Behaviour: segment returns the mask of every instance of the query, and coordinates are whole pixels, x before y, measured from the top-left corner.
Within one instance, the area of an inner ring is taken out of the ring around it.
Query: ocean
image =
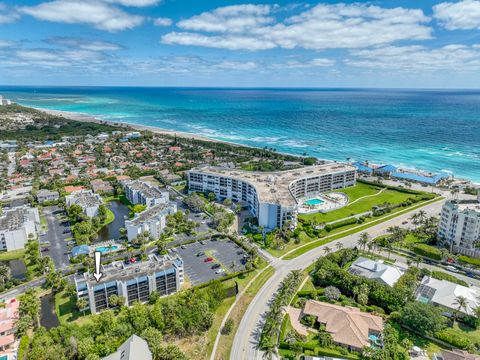
[[[457,90],[391,90],[369,89],[234,89],[212,88],[147,88],[125,87],[12,87],[0,86],[0,94],[22,105],[50,109],[85,113],[106,120],[153,126],[165,129],[188,132],[216,139],[253,146],[274,148],[278,151],[333,160],[367,160],[371,163],[382,164],[392,164],[408,168],[435,172],[450,171],[456,176],[480,182],[480,91]]]

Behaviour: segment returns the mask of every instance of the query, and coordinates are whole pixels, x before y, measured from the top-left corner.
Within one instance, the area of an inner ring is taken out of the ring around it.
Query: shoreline
[[[33,109],[52,115],[61,116],[72,120],[79,121],[92,122],[100,124],[105,124],[105,123],[120,127],[128,127],[134,130],[145,131],[150,131],[157,134],[181,137],[185,139],[193,139],[202,141],[222,143],[235,146],[246,147],[260,149],[259,147],[222,140],[183,131],[170,130],[153,126],[136,124],[127,122],[121,122],[110,120],[101,119],[92,115],[84,113],[47,109],[43,108],[33,107]],[[457,180],[466,181],[475,186],[479,186],[480,182],[476,182],[467,178],[461,178],[453,177]],[[432,172],[423,170],[404,168],[402,167],[403,170],[409,170],[417,172],[428,173],[432,174]],[[301,155],[282,152],[278,153],[301,158]],[[332,162],[338,162],[338,161],[327,159],[322,159],[314,157],[321,161]]]

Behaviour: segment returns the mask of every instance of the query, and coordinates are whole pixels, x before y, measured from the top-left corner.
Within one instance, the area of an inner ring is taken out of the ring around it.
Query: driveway
[[[41,252],[42,256],[50,256],[53,260],[57,269],[66,269],[69,265],[69,259],[67,255],[64,254],[68,252],[66,238],[71,237],[71,233],[64,233],[64,230],[69,229],[69,225],[60,223],[56,216],[56,212],[62,211],[59,207],[55,206],[44,207],[43,212],[48,224],[48,230],[46,234],[40,236],[40,242],[47,240],[49,243],[48,247],[50,251]]]

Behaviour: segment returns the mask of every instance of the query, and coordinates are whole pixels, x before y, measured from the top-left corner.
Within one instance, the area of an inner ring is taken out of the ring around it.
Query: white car
[[[459,272],[458,269],[453,266],[449,265],[445,267],[447,268],[446,269],[452,272],[458,273]]]
[[[221,274],[225,273],[225,270],[223,268],[219,268],[221,269],[216,270],[216,274]]]

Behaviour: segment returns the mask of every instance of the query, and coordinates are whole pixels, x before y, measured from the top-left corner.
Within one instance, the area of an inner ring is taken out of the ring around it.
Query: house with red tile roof
[[[19,301],[14,298],[7,301],[0,303],[0,357],[5,355],[12,354],[16,353],[16,349],[18,348],[18,343],[15,337],[16,327],[16,322],[18,318]]]

